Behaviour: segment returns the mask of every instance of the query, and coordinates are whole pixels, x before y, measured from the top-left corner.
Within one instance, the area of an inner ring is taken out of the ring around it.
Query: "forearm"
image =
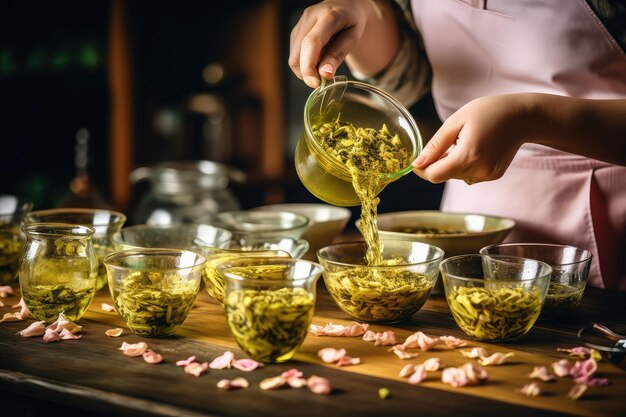
[[[537,120],[528,137],[525,141],[544,145],[568,152],[607,162],[626,166],[626,99],[608,100],[583,99],[545,94],[531,93],[527,98],[533,119]]]
[[[396,54],[400,46],[400,41],[401,37],[398,20],[390,0],[358,0],[366,3],[367,15],[367,21],[365,29],[359,42],[346,58],[346,62],[352,70],[357,72],[366,76],[371,76],[376,74],[386,68]]]

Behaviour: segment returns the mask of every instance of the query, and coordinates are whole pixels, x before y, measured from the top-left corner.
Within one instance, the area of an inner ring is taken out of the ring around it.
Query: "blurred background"
[[[245,208],[280,202],[319,202],[299,182],[293,164],[293,153],[302,131],[302,110],[310,89],[293,75],[288,66],[289,33],[310,1],[264,0],[215,1],[127,0],[62,0],[53,2],[40,0],[3,0],[0,4],[0,115],[2,142],[0,157],[0,193],[16,194],[33,201],[36,209],[76,206],[111,208],[129,214],[129,224],[145,222],[155,198],[171,199],[172,207],[188,204],[186,193],[198,193],[185,187],[191,174],[200,176],[201,203],[213,210],[228,209],[235,205]],[[379,212],[438,208],[443,186],[428,184],[411,173],[383,190]],[[410,109],[427,141],[439,124],[429,96]],[[211,161],[220,164],[171,165],[171,161]],[[163,183],[166,196],[154,194]],[[339,72],[349,76],[345,67]]]

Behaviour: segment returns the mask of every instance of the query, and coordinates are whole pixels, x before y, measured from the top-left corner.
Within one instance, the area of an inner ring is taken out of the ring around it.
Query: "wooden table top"
[[[501,416],[564,416],[626,416],[626,372],[600,361],[597,375],[608,378],[611,383],[608,387],[590,388],[582,399],[575,401],[565,396],[574,383],[571,378],[563,378],[551,383],[542,383],[544,394],[538,397],[527,397],[514,391],[533,381],[528,376],[534,366],[546,365],[568,356],[555,349],[580,346],[576,333],[582,326],[595,321],[626,320],[626,293],[587,288],[580,310],[566,322],[555,323],[539,322],[521,341],[504,344],[487,344],[470,341],[468,348],[482,345],[490,352],[515,352],[515,357],[505,365],[487,367],[490,379],[481,386],[454,388],[440,382],[441,371],[431,373],[421,385],[413,386],[397,374],[406,363],[420,363],[431,357],[440,357],[444,366],[459,366],[471,360],[462,357],[457,349],[439,348],[423,353],[413,360],[402,360],[384,348],[357,338],[308,336],[293,360],[277,365],[268,365],[248,373],[234,369],[212,370],[198,378],[184,373],[174,362],[195,355],[201,361],[210,361],[227,350],[234,350],[236,358],[245,357],[230,334],[223,311],[203,290],[198,297],[194,308],[174,337],[159,339],[145,339],[130,333],[116,313],[102,312],[101,303],[112,303],[106,290],[98,293],[88,312],[80,322],[84,326],[81,340],[44,344],[41,337],[23,338],[15,334],[32,322],[0,323],[0,412],[10,410],[12,414],[39,415],[28,408],[44,401],[46,416],[49,408],[80,411],[81,415],[184,416],[272,416],[415,415],[440,416],[462,415]],[[409,321],[396,325],[371,325],[370,329],[375,331],[394,330],[399,343],[418,329],[432,336],[450,335],[466,338],[453,321],[444,298],[434,294],[423,308]],[[305,389],[260,390],[258,382],[292,368],[299,368],[306,376],[317,375],[330,379],[334,389],[331,396],[316,395]],[[337,308],[324,287],[320,283],[314,324],[348,324],[349,318]],[[118,349],[123,341],[133,343],[144,341],[165,358],[164,363],[152,366],[141,359],[124,356]],[[345,348],[350,356],[359,357],[363,364],[339,368],[321,363],[316,352],[323,347]],[[252,383],[248,389],[226,392],[217,388],[215,383],[224,378],[232,379],[241,375]],[[115,327],[125,328],[120,338],[106,337],[104,331]],[[20,300],[15,296],[4,300],[8,307],[0,308],[0,316],[11,310],[8,306]],[[386,400],[379,399],[377,392],[380,387],[387,387],[392,395]]]

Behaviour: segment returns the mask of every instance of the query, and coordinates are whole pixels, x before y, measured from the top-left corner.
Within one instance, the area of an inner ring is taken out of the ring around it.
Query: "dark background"
[[[244,208],[278,202],[319,202],[300,183],[293,167],[293,152],[302,128],[302,110],[310,89],[292,74],[287,64],[289,33],[305,7],[314,2],[302,1],[197,1],[133,0],[60,1],[4,0],[0,5],[0,193],[16,194],[34,201],[36,209],[56,207],[68,199],[70,182],[75,175],[75,136],[78,128],[89,129],[88,172],[95,189],[111,207],[128,213],[146,191],[146,186],[129,186],[129,199],[113,195],[111,180],[118,156],[111,154],[111,82],[109,70],[112,7],[116,1],[123,8],[128,30],[127,43],[132,63],[132,134],[125,146],[134,168],[171,160],[204,159],[222,162],[248,172],[249,182],[231,187]],[[239,47],[243,38],[261,36],[248,22],[269,6],[279,21],[278,34],[269,40],[278,47],[278,63],[258,49],[259,65],[275,64],[278,72],[269,86],[257,79],[257,72],[241,66],[241,54],[251,52]],[[442,189],[410,174],[390,185],[381,195],[380,212],[438,208]],[[265,173],[257,158],[262,141],[269,140],[256,132],[267,118],[267,99],[281,102],[280,124],[271,138],[279,141],[284,163],[279,175]],[[209,144],[203,137],[204,116],[190,111],[186,103],[197,94],[217,97],[224,106],[223,140]],[[439,122],[428,97],[411,109],[426,140]],[[219,82],[207,82],[211,68],[221,68],[225,73]],[[264,85],[262,94],[248,85]]]

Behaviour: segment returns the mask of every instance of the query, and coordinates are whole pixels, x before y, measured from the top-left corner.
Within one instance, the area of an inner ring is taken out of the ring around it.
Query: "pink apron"
[[[432,92],[440,116],[443,120],[469,101],[482,96],[518,92],[537,92],[597,99],[626,98],[626,55],[583,0],[556,1],[518,0],[412,0],[412,10],[433,70]],[[520,150],[505,175],[500,180],[467,186],[463,181],[452,180],[447,183],[441,207],[444,211],[474,212],[509,217],[516,219],[517,225],[506,241],[513,242],[549,242],[573,245],[590,250],[593,255],[589,281],[592,286],[626,289],[626,167],[616,166],[534,144],[526,144]],[[626,137],[625,146],[615,152],[626,152]]]

